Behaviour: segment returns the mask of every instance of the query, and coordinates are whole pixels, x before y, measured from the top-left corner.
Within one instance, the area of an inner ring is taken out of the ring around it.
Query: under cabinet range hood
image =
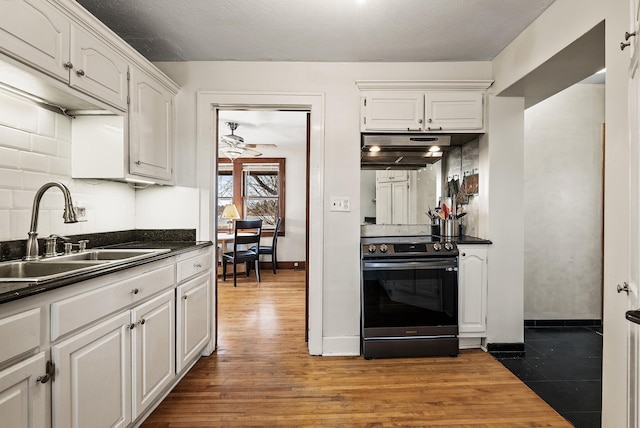
[[[382,170],[387,169],[408,170],[424,168],[427,164],[432,164],[443,158],[447,152],[456,147],[477,138],[479,134],[415,134],[361,133],[361,169],[369,169]]]
[[[442,158],[443,154],[450,148],[452,138],[448,135],[402,134],[369,134],[363,133],[361,137],[361,169],[417,169],[436,162]]]

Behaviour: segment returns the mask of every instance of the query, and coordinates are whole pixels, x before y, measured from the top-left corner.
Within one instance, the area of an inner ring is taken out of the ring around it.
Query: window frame
[[[227,158],[218,158],[219,164],[232,164],[233,195],[232,199],[238,210],[241,219],[245,219],[244,206],[244,182],[243,165],[246,164],[256,165],[261,164],[277,164],[279,180],[278,209],[281,220],[278,236],[285,236],[285,232],[286,182],[285,172],[286,168],[286,158],[244,158],[240,157],[233,161]],[[262,236],[273,236],[273,228],[262,228]],[[222,225],[218,225],[219,232]]]

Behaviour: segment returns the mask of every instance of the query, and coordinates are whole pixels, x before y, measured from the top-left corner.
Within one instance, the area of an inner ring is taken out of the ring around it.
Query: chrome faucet
[[[35,196],[32,210],[30,231],[28,233],[28,238],[26,246],[26,255],[24,260],[29,261],[38,260],[38,252],[37,227],[40,203],[44,193],[51,187],[57,187],[62,191],[65,201],[64,211],[63,215],[64,223],[76,223],[77,221],[69,189],[63,184],[57,181],[45,183],[37,192]]]

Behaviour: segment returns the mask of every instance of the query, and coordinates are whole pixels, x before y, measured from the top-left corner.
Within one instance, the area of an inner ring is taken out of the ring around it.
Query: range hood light
[[[380,147],[378,146],[371,146],[369,149],[370,152],[378,152],[380,151]]]
[[[439,152],[441,150],[439,146],[433,146],[429,147],[429,152]]]

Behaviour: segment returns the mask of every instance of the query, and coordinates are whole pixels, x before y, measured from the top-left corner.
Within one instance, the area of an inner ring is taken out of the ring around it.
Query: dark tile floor
[[[602,331],[602,327],[525,327],[525,357],[497,359],[508,368],[537,394],[577,428],[601,428]]]

